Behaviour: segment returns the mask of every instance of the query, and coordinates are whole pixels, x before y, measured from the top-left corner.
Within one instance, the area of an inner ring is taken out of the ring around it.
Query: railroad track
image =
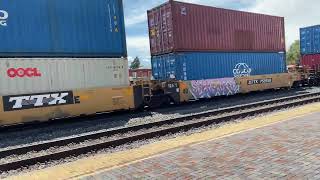
[[[203,113],[156,122],[118,129],[107,131],[101,131],[74,137],[70,137],[52,141],[26,146],[4,150],[0,151],[0,172],[4,172],[18,169],[24,167],[29,167],[39,163],[43,163],[81,155],[104,149],[112,148],[123,145],[142,140],[150,139],[193,129],[205,126],[208,126],[246,117],[254,116],[259,114],[291,107],[293,107],[320,101],[320,93],[310,93],[301,95],[287,97],[278,99],[259,102],[243,105],[230,107]]]
[[[45,128],[52,126],[56,126],[72,124],[77,123],[82,123],[103,121],[109,118],[117,117],[118,118],[124,114],[130,114],[134,116],[132,117],[137,117],[147,115],[148,111],[144,112],[136,111],[117,111],[110,113],[105,113],[75,117],[64,118],[51,120],[52,121],[38,122],[38,121],[20,124],[11,125],[7,126],[0,126],[0,134],[23,131]],[[205,99],[202,101],[191,101],[185,104],[182,104],[178,106],[174,105],[173,106],[161,107],[162,112],[168,112],[188,108],[192,108],[193,105],[201,105],[205,102],[206,103],[210,102],[210,99]],[[286,90],[277,90],[276,92],[281,94],[277,97],[280,98],[287,97],[291,95],[305,94],[308,92],[299,93],[299,91],[293,90],[290,91]],[[266,96],[266,97],[270,96],[270,91],[272,91],[272,94],[276,93],[271,90],[269,91],[259,92],[254,92],[250,93],[249,99],[255,96]],[[238,94],[239,95],[229,96],[231,98],[237,98],[241,97],[246,98],[249,96],[245,96]],[[217,97],[215,99],[219,100],[228,98],[228,97]],[[295,94],[291,93],[295,92]],[[271,97],[274,98],[276,97]]]

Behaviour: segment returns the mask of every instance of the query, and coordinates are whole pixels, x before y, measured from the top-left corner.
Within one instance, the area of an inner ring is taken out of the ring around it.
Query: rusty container
[[[280,17],[238,11],[212,7],[172,1],[166,3],[148,11],[148,18],[150,42],[151,54],[156,55],[174,52],[199,51],[212,51],[227,52],[231,51],[238,52],[281,52],[285,51],[285,41],[284,18]]]
[[[301,58],[301,62],[299,63],[305,67],[311,68],[312,69],[319,70],[320,68],[320,54],[309,54],[307,55],[303,55]]]

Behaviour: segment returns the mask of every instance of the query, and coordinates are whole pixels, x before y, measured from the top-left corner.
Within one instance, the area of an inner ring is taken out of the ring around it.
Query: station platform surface
[[[17,179],[43,179],[47,178],[52,179],[131,179],[255,179],[320,179],[320,104],[318,103],[283,112],[275,113],[275,114],[224,126],[216,129],[188,136],[180,137],[148,145],[135,149],[112,154],[100,155],[55,167],[24,174],[10,178]]]
[[[120,167],[93,175],[88,176],[82,179],[105,179],[112,178],[117,179],[121,178],[125,179],[129,179],[133,177],[138,178],[181,179],[191,179],[204,178],[213,179],[217,178],[226,179],[261,179],[265,178],[270,179],[278,178],[299,179],[320,179],[320,112],[310,115],[284,122],[219,139],[205,142],[198,144],[185,146],[176,150]]]

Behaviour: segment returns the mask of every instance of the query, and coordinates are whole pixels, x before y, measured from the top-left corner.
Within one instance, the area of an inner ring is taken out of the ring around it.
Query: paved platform
[[[320,179],[320,103],[316,103],[287,111],[223,126],[219,128],[187,136],[183,136],[146,145],[139,148],[110,154],[102,154],[57,166],[17,175],[8,179],[126,179],[255,179]]]
[[[320,179],[320,112],[310,115],[276,124],[220,139],[193,145],[185,146],[176,150],[120,167],[85,177],[81,179],[130,179],[135,178],[150,179],[196,179],[200,178],[215,179],[276,179],[280,178],[289,179]]]

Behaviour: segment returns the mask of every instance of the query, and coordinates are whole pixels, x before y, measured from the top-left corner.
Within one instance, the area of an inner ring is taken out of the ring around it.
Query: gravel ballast
[[[32,171],[46,168],[66,163],[75,161],[81,159],[91,157],[99,154],[106,155],[116,152],[118,152],[132,149],[140,147],[144,145],[156,142],[163,140],[171,139],[177,137],[191,135],[196,133],[200,133],[205,131],[221,127],[222,126],[229,124],[234,124],[238,123],[242,121],[251,120],[256,118],[274,114],[280,112],[286,111],[291,109],[293,108],[286,108],[288,109],[284,109],[277,111],[275,111],[268,113],[259,114],[245,118],[231,121],[204,127],[198,128],[193,129],[186,132],[181,132],[160,137],[146,140],[142,141],[139,141],[114,148],[106,149],[95,152],[90,153],[75,157],[71,157],[57,161],[55,161],[39,164],[26,168],[16,170],[7,172],[0,174],[0,178],[4,178],[15,175]],[[122,135],[118,135],[114,137],[119,137]],[[24,156],[28,158],[28,155]]]
[[[261,92],[253,93],[244,95],[240,95],[225,97],[214,98],[210,100],[198,102],[180,106],[160,109],[147,112],[137,113],[131,113],[129,112],[115,115],[107,114],[105,118],[101,118],[90,121],[82,121],[63,124],[52,125],[47,127],[34,129],[29,129],[22,131],[4,133],[0,133],[0,150],[16,147],[23,145],[29,145],[66,137],[72,136],[104,130],[109,130],[153,122],[161,121],[169,119],[191,115],[196,113],[200,113],[216,109],[232,106],[253,103],[259,101],[267,100],[290,96],[300,94],[311,92],[320,92],[320,88],[311,88],[307,89],[286,91],[284,90]]]

